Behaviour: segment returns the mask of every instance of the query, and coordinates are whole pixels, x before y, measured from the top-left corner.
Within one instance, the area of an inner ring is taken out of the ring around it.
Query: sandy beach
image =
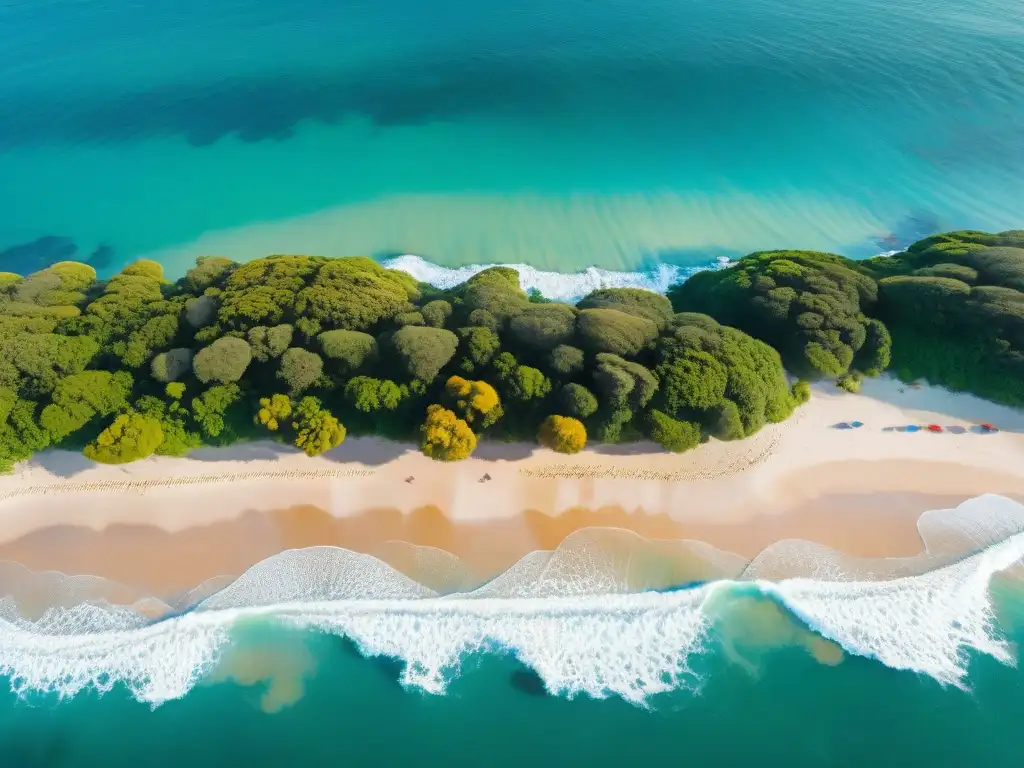
[[[98,466],[77,454],[48,450],[0,479],[0,561],[16,561],[33,570],[98,575],[160,595],[179,593],[213,577],[233,575],[283,549],[328,544],[375,554],[397,566],[410,557],[408,544],[439,548],[456,555],[479,577],[497,574],[530,550],[554,548],[574,530],[595,526],[625,528],[651,539],[697,539],[747,559],[782,538],[804,538],[856,555],[871,557],[909,556],[923,549],[915,521],[927,509],[947,508],[981,493],[997,493],[1024,501],[1024,413],[935,388],[906,386],[889,378],[867,381],[856,396],[822,385],[792,419],[738,443],[711,442],[678,457],[646,444],[593,449],[568,458],[534,446],[483,443],[471,459],[450,465],[432,462],[412,447],[369,438],[350,439],[333,453],[313,459],[271,441],[200,451],[185,459],[155,458],[123,466]],[[908,423],[942,425],[942,434],[901,432]],[[998,434],[979,434],[970,427],[987,421],[1000,427]],[[865,426],[841,430],[836,424],[857,420]]]

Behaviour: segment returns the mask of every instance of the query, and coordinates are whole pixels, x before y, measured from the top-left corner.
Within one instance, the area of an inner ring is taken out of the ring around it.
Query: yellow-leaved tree
[[[459,413],[469,424],[474,424],[481,428],[485,428],[492,425],[504,414],[498,393],[493,386],[484,381],[467,380],[459,376],[451,376],[446,383],[446,391],[449,396],[454,399]]]
[[[578,453],[585,447],[587,438],[586,431],[583,423],[574,418],[555,415],[551,415],[543,422],[538,433],[538,439],[541,444],[558,452],[568,454]]]
[[[277,431],[282,423],[286,423],[293,410],[292,401],[286,394],[275,394],[268,398],[259,399],[260,408],[256,416],[256,423],[261,424],[271,431]]]
[[[425,422],[421,427],[421,448],[424,454],[432,459],[444,461],[454,461],[468,458],[476,448],[477,438],[466,421],[458,417],[456,413],[437,404],[429,405]]]

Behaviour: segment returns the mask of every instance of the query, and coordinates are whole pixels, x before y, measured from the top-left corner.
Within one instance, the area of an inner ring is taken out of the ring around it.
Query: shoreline
[[[371,438],[352,438],[330,454],[314,459],[270,441],[197,450],[189,459],[153,458],[122,466],[96,465],[77,454],[49,450],[18,467],[14,475],[0,478],[0,561],[14,560],[33,570],[102,576],[162,595],[187,590],[212,577],[234,574],[283,549],[328,544],[373,554],[398,542],[440,549],[455,555],[479,578],[496,575],[531,550],[554,548],[574,531],[592,527],[625,528],[649,539],[693,539],[747,559],[777,540],[801,537],[861,557],[905,557],[922,552],[916,521],[926,510],[952,507],[973,496],[994,492],[1024,502],[1024,413],[934,388],[909,389],[893,379],[870,380],[857,396],[823,385],[791,419],[734,444],[713,441],[682,455],[648,452],[645,444],[600,447],[569,457],[527,445],[483,443],[472,458],[449,464],[432,462],[410,446]],[[1004,430],[995,434],[915,434],[886,431],[887,426],[934,421],[955,427],[990,421]],[[866,423],[859,431],[834,429],[835,422],[856,418]]]

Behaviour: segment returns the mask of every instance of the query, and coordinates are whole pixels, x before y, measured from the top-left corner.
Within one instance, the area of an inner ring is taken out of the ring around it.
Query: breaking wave
[[[557,550],[532,552],[495,579],[476,585],[454,556],[434,549],[397,545],[378,558],[329,546],[289,551],[268,558],[235,579],[212,580],[177,599],[161,601],[99,578],[36,574],[9,563],[0,572],[0,669],[18,693],[46,691],[69,697],[85,689],[107,691],[121,683],[138,699],[155,705],[183,696],[205,677],[212,675],[237,639],[236,629],[254,621],[345,636],[366,656],[386,656],[403,662],[402,684],[441,694],[469,655],[481,652],[511,653],[535,672],[552,695],[618,696],[641,705],[653,694],[701,685],[690,661],[718,646],[731,655],[736,644],[767,627],[765,616],[789,622],[787,631],[826,664],[840,661],[844,652],[928,676],[944,684],[966,687],[970,654],[985,654],[1010,665],[1014,660],[990,601],[990,581],[1024,558],[1024,505],[990,494],[966,502],[955,509],[925,513],[918,525],[925,551],[920,556],[894,559],[857,559],[809,542],[793,540],[775,543],[750,561],[695,541],[651,541],[622,529],[586,529],[569,536]]]
[[[565,301],[576,301],[595,289],[613,287],[627,287],[642,288],[664,294],[669,287],[684,280],[696,272],[726,267],[730,260],[723,256],[709,261],[706,265],[685,267],[666,263],[658,263],[643,271],[616,271],[590,267],[581,272],[567,273],[544,271],[525,264],[505,264],[519,272],[521,287],[526,291],[537,290],[547,298]],[[483,270],[497,265],[481,264],[452,268],[441,266],[414,255],[403,255],[384,261],[382,266],[407,272],[419,281],[444,289],[459,285]]]

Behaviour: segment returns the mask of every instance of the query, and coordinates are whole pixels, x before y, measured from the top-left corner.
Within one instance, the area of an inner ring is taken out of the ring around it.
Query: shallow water
[[[464,2],[365,4],[252,0],[124,2],[47,0],[0,6],[0,250],[47,235],[71,238],[83,259],[104,243],[105,271],[139,255],[155,254],[175,277],[199,254],[214,252],[241,259],[277,252],[385,255],[410,251],[445,266],[509,261],[566,273],[592,266],[628,271],[658,261],[687,265],[772,246],[823,248],[859,256],[891,248],[938,229],[969,226],[997,230],[1021,225],[1015,201],[1024,199],[1024,35],[1017,0],[822,3],[817,0],[585,2]],[[36,268],[46,249],[19,252],[15,268]]]

